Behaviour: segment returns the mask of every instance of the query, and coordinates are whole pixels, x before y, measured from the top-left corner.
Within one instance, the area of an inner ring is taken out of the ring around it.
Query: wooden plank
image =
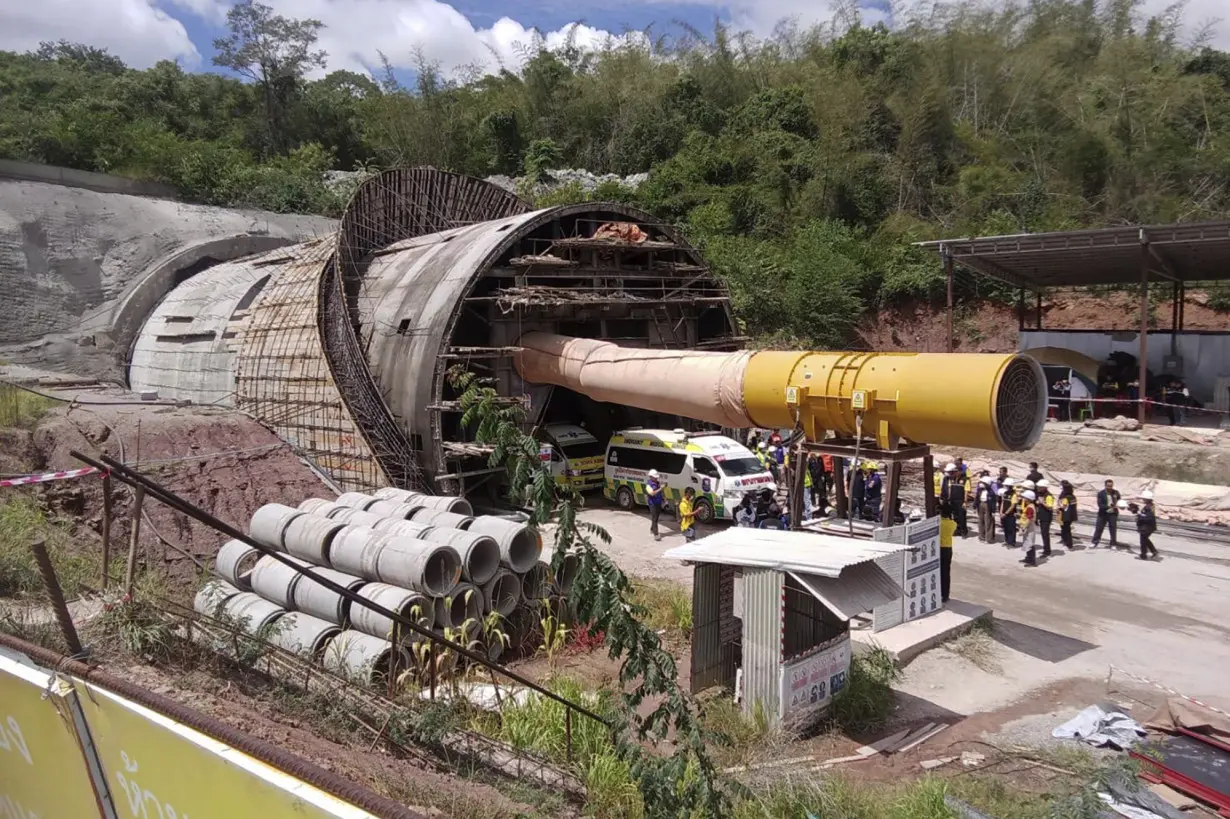
[[[1162,783],[1153,783],[1148,786],[1153,793],[1166,802],[1179,810],[1189,810],[1195,808],[1199,803],[1194,799]]]
[[[907,744],[896,749],[895,753],[903,753],[911,749],[933,737],[948,727],[948,724],[940,724]]]
[[[856,753],[863,756],[870,756],[884,751],[889,748],[895,747],[906,739],[911,733],[910,729],[906,729],[897,733],[881,739],[871,744],[863,746],[857,749]]]

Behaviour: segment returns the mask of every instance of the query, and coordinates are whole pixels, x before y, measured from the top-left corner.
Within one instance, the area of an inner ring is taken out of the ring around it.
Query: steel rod
[[[56,573],[43,539],[32,541],[30,547],[34,555],[61,631],[72,656],[80,657],[84,652]]]

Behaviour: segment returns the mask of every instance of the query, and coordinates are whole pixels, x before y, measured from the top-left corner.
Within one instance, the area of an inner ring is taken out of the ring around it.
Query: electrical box
[[[1168,355],[1163,357],[1163,365],[1162,370],[1165,375],[1182,378],[1184,369],[1184,357],[1175,355]]]

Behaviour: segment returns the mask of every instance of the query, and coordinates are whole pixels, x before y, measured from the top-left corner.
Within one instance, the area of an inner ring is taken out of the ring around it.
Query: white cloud
[[[180,59],[189,67],[197,66],[201,57],[180,21],[153,5],[153,0],[0,0],[0,50],[23,51],[36,49],[41,41],[67,40],[106,48],[134,67],[147,67],[161,59]]]

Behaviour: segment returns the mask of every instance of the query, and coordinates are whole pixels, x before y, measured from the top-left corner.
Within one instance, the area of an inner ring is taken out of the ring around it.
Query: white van
[[[557,484],[564,485],[570,484],[577,492],[598,489],[603,483],[604,447],[595,437],[582,427],[569,424],[547,424],[542,429],[540,451],[540,458],[549,464],[549,469]]]
[[[715,519],[732,519],[734,510],[746,492],[766,488],[777,491],[771,475],[745,446],[717,432],[689,433],[682,431],[630,429],[615,434],[607,445],[603,487],[605,496],[626,510],[646,503],[646,485],[649,469],[657,469],[665,485],[664,492],[666,501],[673,505],[678,503],[686,487],[691,486],[696,490],[696,513],[698,521],[709,522]]]

